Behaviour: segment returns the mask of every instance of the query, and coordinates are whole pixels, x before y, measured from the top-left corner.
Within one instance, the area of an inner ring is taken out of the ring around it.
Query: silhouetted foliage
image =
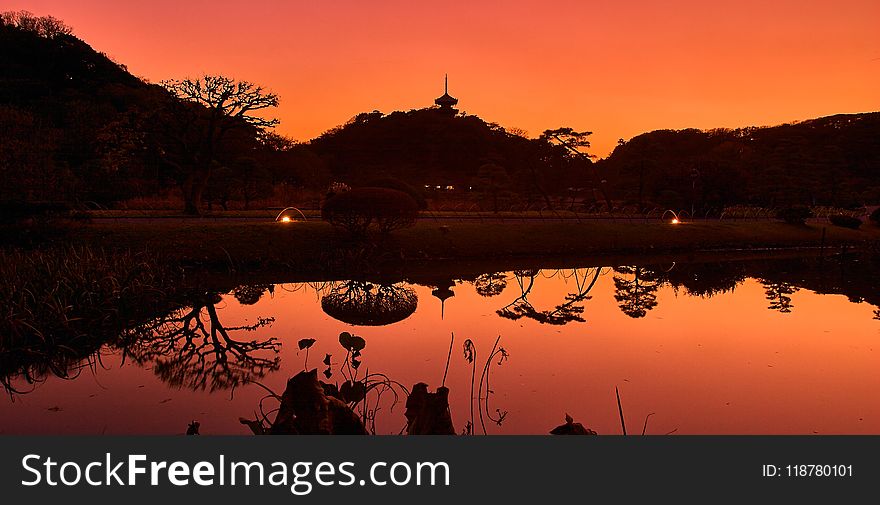
[[[328,197],[322,207],[322,218],[335,226],[342,227],[354,236],[361,237],[367,234],[368,230],[372,227],[382,234],[386,234],[394,230],[407,227],[413,225],[418,217],[418,205],[410,196],[403,192],[385,188],[372,188],[367,187],[354,189]]]
[[[857,229],[862,225],[862,220],[858,218],[846,215],[837,214],[829,216],[829,220],[833,225],[853,229]]]
[[[278,104],[278,97],[257,85],[220,76],[207,76],[152,85],[130,74],[126,68],[77,38],[61,20],[19,12],[0,14],[0,181],[0,200],[75,201],[107,205],[133,198],[159,195],[179,186],[190,214],[202,211],[202,200],[226,208],[230,201],[243,201],[245,207],[271,194],[286,194],[287,187],[318,189],[335,180],[357,186],[379,186],[404,191],[425,208],[427,198],[442,198],[448,187],[453,188],[451,197],[482,200],[481,205],[496,210],[513,199],[526,205],[542,200],[547,207],[555,206],[552,195],[577,195],[578,204],[591,204],[599,191],[607,205],[636,202],[640,208],[659,206],[717,216],[725,206],[740,203],[777,207],[799,204],[847,207],[880,201],[880,177],[875,169],[880,163],[880,113],[840,115],[766,128],[657,130],[620,143],[609,158],[594,163],[578,149],[589,148],[589,132],[566,127],[546,130],[536,139],[473,116],[430,108],[406,111],[362,113],[305,144],[266,131],[277,123],[259,113]],[[444,191],[425,195],[424,187],[442,187]]]
[[[746,279],[747,269],[742,263],[732,262],[720,262],[708,264],[677,264],[661,276],[675,288],[684,287],[688,295],[703,297],[710,297],[720,294],[734,291],[736,287]]]
[[[615,275],[613,279],[615,286],[615,298],[619,303],[619,307],[623,313],[632,318],[642,318],[657,305],[656,292],[661,284],[659,277],[652,271],[643,267],[635,266],[614,267],[615,273],[623,275]]]
[[[7,11],[0,14],[0,24],[11,27],[30,32],[44,38],[51,39],[72,33],[72,28],[64,23],[60,20],[51,16],[42,16],[38,17],[27,11]]]
[[[277,435],[366,435],[367,431],[361,419],[342,399],[338,397],[340,393],[317,379],[317,369],[301,372],[288,380],[285,390],[280,397],[280,402],[275,419],[269,427],[264,428],[259,420],[253,423],[261,428],[254,433],[262,434],[267,433]],[[252,423],[242,420],[243,423],[253,427]]]
[[[480,195],[481,199],[491,202],[488,206],[496,214],[499,210],[499,198],[502,192],[509,188],[510,180],[508,173],[502,166],[494,163],[489,163],[481,165],[471,183],[471,187]]]
[[[175,108],[173,115],[177,120],[175,124],[184,143],[179,152],[178,161],[187,161],[183,164],[166,158],[167,162],[174,164],[185,175],[182,179],[186,213],[200,214],[203,195],[208,183],[214,165],[218,162],[217,155],[231,130],[251,130],[250,138],[256,139],[258,130],[273,127],[278,124],[278,119],[268,119],[256,114],[260,110],[278,106],[278,96],[255,84],[245,81],[237,81],[221,75],[205,75],[200,78],[164,81],[162,85],[183,103]]]
[[[512,320],[517,320],[523,317],[534,320],[542,324],[563,325],[572,322],[586,322],[582,315],[584,311],[583,301],[591,299],[590,291],[600,276],[601,269],[596,268],[591,277],[588,271],[582,275],[576,268],[573,273],[578,291],[565,294],[563,302],[548,310],[539,310],[534,307],[528,298],[534,287],[539,270],[515,271],[514,275],[522,293],[518,298],[495,312],[500,316]]]
[[[155,170],[150,165],[149,153],[140,149],[141,119],[160,101],[170,99],[160,88],[146,84],[128,73],[126,69],[72,35],[69,28],[53,18],[38,18],[22,13],[7,13],[0,16],[0,106],[0,148],[0,199],[112,201],[155,189]]]
[[[78,247],[54,247],[40,250],[0,250],[0,276],[5,280],[0,286],[0,304],[5,312],[0,319],[0,384],[11,390],[10,378],[21,378],[27,385],[42,381],[49,375],[67,378],[75,375],[102,346],[115,343],[118,333],[134,322],[152,317],[157,312],[170,310],[167,298],[174,295],[182,272],[156,258],[143,254],[115,253]]]
[[[378,111],[359,114],[346,123],[330,130],[311,141],[308,147],[326,160],[333,177],[356,186],[367,184],[378,177],[400,180],[416,188],[453,186],[457,192],[464,193],[481,166],[491,162],[504,167],[510,179],[510,190],[527,199],[549,192],[564,191],[567,187],[581,185],[583,161],[571,159],[562,146],[552,145],[545,139],[527,139],[516,130],[509,132],[499,125],[471,115],[448,116],[430,108],[385,114]]]
[[[270,291],[274,289],[274,285],[258,284],[252,285],[244,285],[236,287],[232,292],[235,299],[242,305],[253,305],[257,303],[267,291]]]
[[[417,204],[419,209],[423,210],[427,208],[427,201],[423,190],[414,187],[404,181],[387,177],[370,180],[367,185],[369,187],[374,187],[391,189],[403,192],[410,196]]]
[[[642,134],[619,144],[610,157],[597,163],[603,176],[609,179],[614,197],[648,205],[657,203],[662,191],[672,191],[681,196],[682,207],[706,211],[740,203],[772,207],[792,205],[832,205],[847,207],[866,201],[880,201],[880,177],[874,169],[880,162],[880,112],[862,114],[838,115],[771,127],[750,127],[734,129],[695,130],[660,130]]]
[[[480,296],[487,297],[497,296],[503,292],[507,285],[507,277],[504,273],[497,272],[479,275],[474,281],[476,291]]]
[[[233,388],[277,370],[280,365],[279,353],[281,344],[276,338],[241,340],[232,337],[237,332],[247,333],[271,325],[275,318],[258,318],[256,323],[232,327],[224,325],[220,320],[216,305],[222,299],[217,293],[205,293],[192,298],[192,306],[157,318],[144,324],[125,331],[122,338],[127,343],[125,352],[141,365],[150,365],[156,375],[171,386],[184,387],[195,390],[216,390]]]
[[[790,313],[794,306],[790,295],[798,291],[798,288],[787,282],[774,282],[766,280],[761,281],[765,288],[767,301],[770,301],[768,308],[782,313]]]
[[[343,282],[335,283],[328,293],[321,298],[321,306],[325,313],[336,319],[353,325],[366,326],[375,326],[392,324],[404,320],[415,312],[418,301],[417,294],[410,288],[395,284],[378,284],[370,282],[352,280]]]
[[[777,218],[784,220],[786,223],[796,225],[804,225],[807,219],[814,217],[812,210],[804,206],[793,206],[780,209],[777,213]]]

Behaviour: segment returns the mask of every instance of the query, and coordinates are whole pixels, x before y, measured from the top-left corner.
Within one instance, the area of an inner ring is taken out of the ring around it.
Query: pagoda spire
[[[448,74],[444,74],[444,94],[440,97],[434,100],[435,104],[439,106],[440,110],[454,114],[454,113],[458,111],[454,108],[458,101],[457,99],[449,95],[448,90]]]

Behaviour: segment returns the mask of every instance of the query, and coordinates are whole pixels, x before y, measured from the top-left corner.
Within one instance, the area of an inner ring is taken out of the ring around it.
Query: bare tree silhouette
[[[253,83],[235,80],[221,75],[205,75],[196,79],[168,80],[162,82],[162,86],[186,105],[192,104],[196,105],[179,107],[176,112],[180,120],[179,126],[189,131],[190,136],[181,131],[177,138],[190,140],[194,145],[186,145],[182,148],[191,152],[192,165],[187,172],[184,184],[185,211],[190,214],[199,214],[203,195],[216,160],[216,153],[229,131],[249,126],[258,129],[272,128],[280,122],[276,119],[267,119],[253,113],[279,105],[279,96]]]
[[[124,348],[125,354],[141,365],[152,364],[154,372],[164,381],[173,386],[210,391],[232,388],[254,379],[264,377],[267,373],[278,369],[280,361],[278,355],[281,345],[276,338],[244,340],[233,339],[230,334],[234,332],[251,332],[272,324],[275,318],[259,318],[254,324],[228,327],[221,323],[215,305],[220,299],[219,294],[207,293],[194,300],[191,307],[176,311],[125,332],[122,340],[129,343]]]

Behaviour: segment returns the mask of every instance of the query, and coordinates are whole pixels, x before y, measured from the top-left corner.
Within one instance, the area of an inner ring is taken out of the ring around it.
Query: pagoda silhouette
[[[455,107],[459,100],[448,94],[448,74],[445,74],[444,94],[433,101],[439,107],[439,111],[452,115],[456,114],[458,111]]]

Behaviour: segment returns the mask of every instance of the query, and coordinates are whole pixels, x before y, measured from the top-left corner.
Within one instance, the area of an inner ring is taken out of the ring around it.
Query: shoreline
[[[674,225],[666,223],[551,222],[539,223],[439,223],[421,220],[415,226],[366,242],[352,241],[342,232],[323,222],[269,223],[221,222],[193,220],[152,224],[119,222],[80,225],[57,243],[147,253],[172,263],[196,269],[219,272],[255,273],[259,270],[282,271],[296,277],[353,273],[367,275],[380,272],[418,270],[445,264],[472,270],[474,265],[566,265],[602,262],[622,264],[636,259],[662,262],[666,259],[696,257],[733,258],[745,255],[832,253],[838,250],[876,250],[880,244],[880,227],[868,223],[854,230],[824,224],[790,225],[779,222],[691,222]]]

